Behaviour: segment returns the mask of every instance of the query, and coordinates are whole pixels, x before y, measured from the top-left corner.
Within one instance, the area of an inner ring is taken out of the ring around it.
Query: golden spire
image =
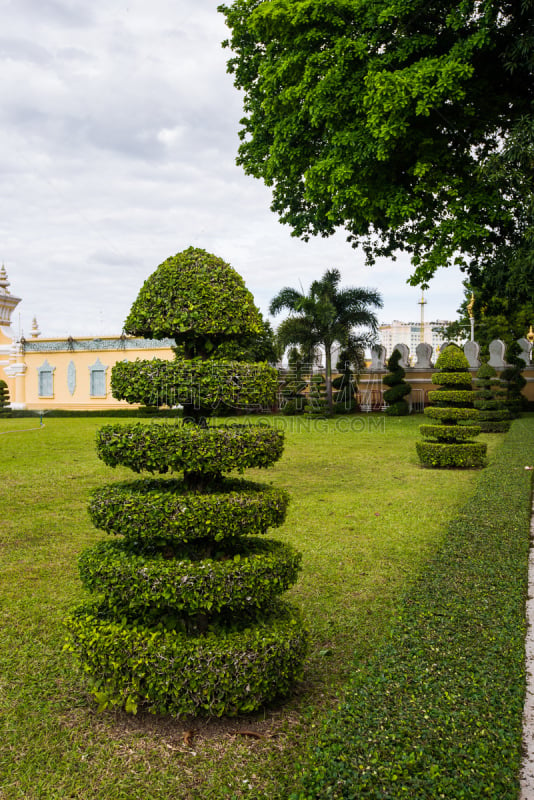
[[[527,339],[531,344],[534,343],[534,332],[532,326],[530,324],[529,331],[526,336]]]
[[[468,314],[470,319],[473,319],[474,315],[473,311],[475,303],[475,298],[474,293],[472,293],[470,301],[467,306],[467,308]]]

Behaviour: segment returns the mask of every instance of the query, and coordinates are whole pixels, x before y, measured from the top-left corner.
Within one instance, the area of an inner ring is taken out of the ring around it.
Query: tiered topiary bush
[[[468,361],[461,349],[455,345],[449,345],[442,351],[436,363],[437,372],[432,375],[432,382],[441,386],[438,390],[429,393],[429,398],[432,405],[426,408],[424,414],[434,422],[420,426],[421,434],[426,441],[416,443],[417,452],[421,463],[425,466],[435,468],[484,467],[487,448],[486,444],[471,441],[480,434],[480,426],[471,423],[478,419],[478,412],[473,406],[474,397]]]
[[[346,414],[356,412],[359,408],[356,398],[358,387],[354,375],[350,359],[350,355],[346,350],[342,350],[337,361],[336,368],[341,374],[332,380],[332,385],[334,390],[333,401],[333,409],[336,414]]]
[[[277,388],[277,372],[268,365],[210,361],[206,356],[220,340],[254,332],[259,316],[249,292],[230,266],[201,250],[191,248],[163,263],[144,285],[125,325],[127,333],[160,337],[174,336],[188,357],[176,362],[159,361],[122,363],[113,372],[114,397],[145,403],[151,393],[151,405],[183,403],[187,422],[107,425],[98,432],[97,453],[108,466],[124,465],[137,473],[178,473],[177,477],[148,479],[110,485],[93,492],[89,509],[94,525],[119,539],[100,542],[80,556],[80,571],[83,583],[95,597],[69,617],[68,648],[76,654],[100,706],[178,714],[231,715],[251,711],[288,692],[301,675],[307,640],[298,611],[279,597],[296,580],[301,556],[287,544],[262,538],[268,528],[283,523],[289,497],[284,490],[222,476],[226,473],[273,465],[283,452],[283,433],[266,426],[217,426],[208,424],[205,413],[222,398],[238,404],[271,400]]]
[[[9,413],[10,409],[10,400],[8,387],[6,382],[0,379],[0,414],[5,414]]]
[[[407,402],[404,398],[411,392],[411,386],[403,380],[406,372],[399,363],[402,355],[398,349],[394,349],[392,354],[388,360],[387,365],[389,372],[382,380],[389,388],[383,394],[383,399],[388,405],[386,410],[386,414],[394,416],[405,415],[409,413],[409,407]]]
[[[324,375],[320,374],[316,374],[311,377],[309,384],[309,389],[305,411],[307,415],[315,417],[324,417],[329,415],[328,402],[326,392],[326,383]]]
[[[303,379],[304,371],[304,360],[298,348],[294,347],[289,350],[288,357],[288,372],[284,380],[281,390],[281,411],[284,415],[291,416],[303,413],[306,403],[306,397],[305,390],[307,386],[307,381]]]
[[[501,385],[495,368],[484,362],[477,371],[475,382],[474,406],[479,412],[477,423],[480,427],[482,432],[505,432],[509,430],[510,424],[510,413],[499,399],[502,395]]]
[[[500,374],[500,379],[504,392],[503,402],[512,419],[519,417],[525,406],[525,399],[522,394],[522,390],[526,384],[526,380],[522,373],[526,365],[525,361],[520,357],[521,349],[519,343],[514,341],[508,346],[505,357],[508,365]]]

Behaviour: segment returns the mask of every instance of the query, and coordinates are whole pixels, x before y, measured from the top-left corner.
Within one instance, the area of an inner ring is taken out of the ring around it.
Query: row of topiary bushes
[[[319,731],[299,782],[302,788],[291,796],[293,800],[345,799],[372,800],[407,797],[428,800],[439,798],[470,800],[517,800],[522,746],[522,714],[525,686],[524,647],[532,473],[524,468],[532,463],[533,419],[517,420],[487,469],[480,473],[475,493],[450,526],[442,546],[402,599],[390,634],[368,663],[358,664],[342,701]]]

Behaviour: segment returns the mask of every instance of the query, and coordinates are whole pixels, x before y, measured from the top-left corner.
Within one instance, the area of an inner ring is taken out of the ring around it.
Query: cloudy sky
[[[265,316],[270,299],[284,285],[305,289],[328,268],[339,267],[344,284],[377,288],[385,299],[380,321],[419,319],[420,291],[405,284],[410,271],[408,261],[385,261],[372,268],[365,267],[363,254],[348,245],[343,236],[306,243],[293,238],[270,211],[270,191],[235,165],[242,100],[225,68],[229,53],[220,46],[228,32],[215,0],[199,0],[0,0],[0,261],[6,265],[12,293],[24,299],[13,316],[15,332],[20,328],[27,337],[35,314],[44,336],[118,333],[142,282],[163,260],[193,244],[223,257],[242,275]],[[462,297],[461,275],[455,269],[442,270],[427,293],[426,319],[453,318]]]

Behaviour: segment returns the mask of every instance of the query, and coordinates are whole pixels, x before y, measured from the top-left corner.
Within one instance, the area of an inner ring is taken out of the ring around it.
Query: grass
[[[419,800],[483,800],[518,800],[522,746],[522,720],[525,686],[525,609],[531,509],[531,473],[534,427],[533,420],[518,420],[488,468],[481,473],[474,493],[448,526],[447,535],[401,600],[390,634],[365,663],[356,666],[341,703],[325,720],[304,767],[304,791],[291,794],[293,800],[354,800],[382,800],[386,798],[415,797]]]
[[[69,655],[62,652],[64,614],[83,596],[75,562],[82,549],[106,536],[92,528],[86,512],[87,495],[95,486],[132,477],[128,470],[106,468],[95,456],[94,438],[101,419],[45,419],[45,427],[26,419],[0,420],[0,493],[3,523],[0,532],[0,732],[0,800],[84,798],[128,800],[170,797],[186,800],[201,798],[287,798],[296,786],[296,763],[317,736],[324,716],[332,708],[353,667],[371,657],[388,630],[400,596],[441,543],[450,520],[473,492],[479,474],[472,471],[433,471],[420,468],[414,451],[421,417],[387,418],[372,416],[331,420],[271,419],[271,423],[286,428],[286,450],[280,462],[270,471],[250,470],[245,476],[288,488],[293,498],[287,522],[271,535],[295,544],[303,553],[303,570],[298,584],[289,593],[302,608],[311,633],[311,648],[304,681],[288,701],[248,718],[212,720],[173,719],[97,712]],[[491,454],[504,437],[486,435]]]

